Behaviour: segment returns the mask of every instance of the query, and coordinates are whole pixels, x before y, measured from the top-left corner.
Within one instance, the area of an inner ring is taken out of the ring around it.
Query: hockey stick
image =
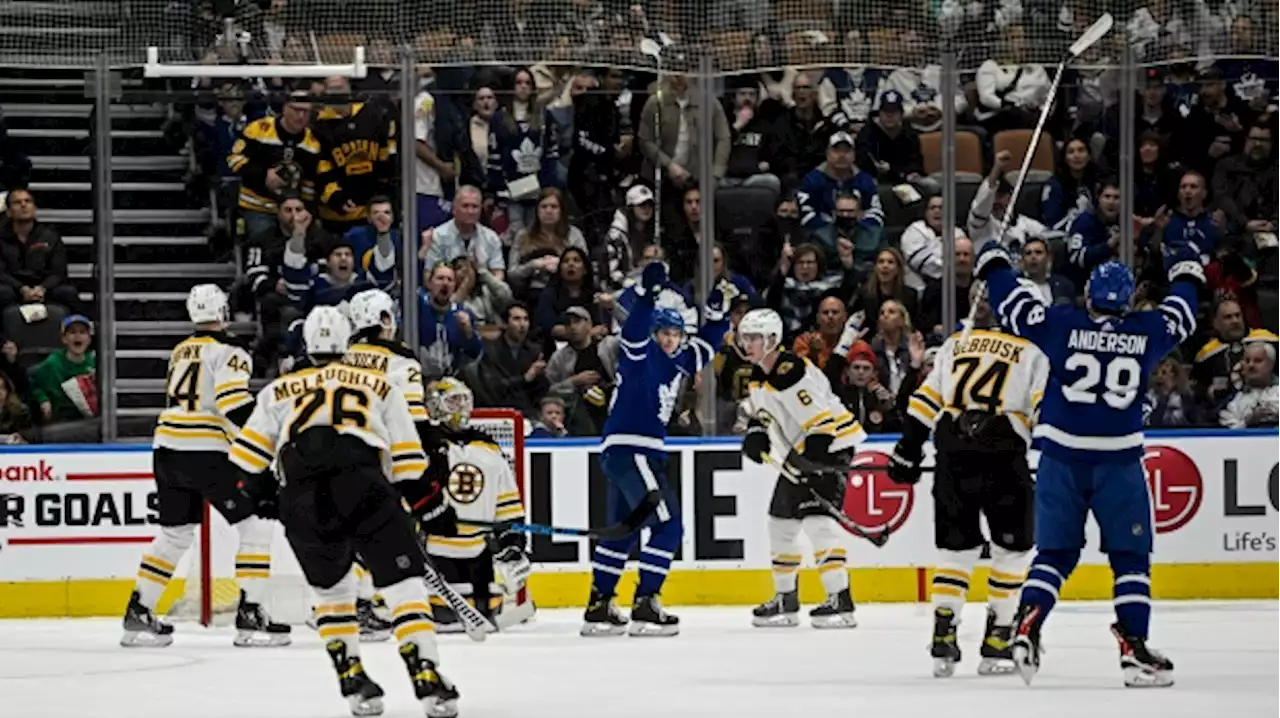
[[[846,516],[841,509],[820,494],[802,478],[792,473],[786,463],[777,459],[771,454],[765,454],[765,463],[776,469],[785,478],[795,484],[807,488],[817,504],[848,532],[871,543],[877,547],[883,546],[888,540],[890,533],[888,529],[876,534],[869,533],[863,529]],[[839,480],[843,480],[843,476],[839,476]]]
[[[1095,44],[1111,30],[1115,20],[1110,13],[1104,13],[1069,48],[1066,55],[1057,65],[1054,79],[1050,87],[1045,104],[1041,109],[1038,120],[1021,163],[1020,170],[1007,207],[996,234],[996,241],[1002,245],[1014,209],[1023,186],[1049,114],[1056,100],[1056,93],[1068,64],[1073,61]],[[961,343],[967,342],[976,322],[979,302],[972,302],[968,317],[964,320],[960,339]],[[986,291],[984,286],[979,291]]]
[[[496,532],[513,531],[547,536],[560,535],[610,540],[623,538],[634,533],[644,526],[661,502],[661,493],[655,490],[649,492],[623,521],[609,526],[585,529],[538,524],[509,522],[493,522],[466,520],[458,520],[459,525],[472,526]]]
[[[425,562],[425,581],[428,588],[445,600],[453,610],[461,623],[468,637],[477,642],[485,642],[488,633],[498,630],[487,617],[481,613],[443,579],[432,564],[424,543],[420,539],[417,543]]]

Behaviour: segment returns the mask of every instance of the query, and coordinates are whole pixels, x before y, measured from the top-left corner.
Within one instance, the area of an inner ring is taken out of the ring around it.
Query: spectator
[[[1167,257],[1178,248],[1187,247],[1204,259],[1214,256],[1221,243],[1221,232],[1206,206],[1207,188],[1204,176],[1193,170],[1188,170],[1180,179],[1178,193],[1179,206],[1168,219],[1161,231],[1163,251]]]
[[[1050,79],[1042,64],[1024,62],[1030,55],[1024,27],[1019,24],[1009,24],[1004,27],[997,45],[997,57],[985,61],[978,69],[976,79],[979,106],[975,108],[974,117],[993,135],[1002,130],[1017,129],[1029,129],[1035,126],[1041,108],[1049,99]]]
[[[1228,234],[1252,236],[1262,233],[1276,233],[1280,185],[1277,181],[1277,169],[1274,154],[1274,124],[1259,124],[1249,128],[1243,152],[1223,159],[1217,163],[1213,176],[1214,207],[1223,212],[1225,219],[1225,230]]]
[[[9,192],[5,199],[6,213],[0,220],[0,308],[16,304],[51,302],[64,306],[74,312],[80,309],[79,291],[67,281],[67,251],[60,235],[54,227],[38,220],[36,203],[31,192],[25,189],[16,189]]]
[[[255,366],[266,367],[276,359],[283,347],[285,329],[299,314],[303,297],[310,285],[310,275],[289,273],[297,282],[292,284],[285,279],[284,260],[287,245],[296,234],[295,246],[300,246],[304,264],[317,266],[326,260],[324,255],[333,242],[320,225],[316,223],[297,190],[282,191],[277,207],[277,222],[266,230],[250,237],[245,248],[245,283],[257,312],[262,332]]]
[[[461,256],[472,256],[478,265],[484,266],[495,278],[505,281],[505,265],[501,238],[491,229],[480,222],[484,196],[479,189],[469,184],[458,188],[453,204],[453,219],[436,227],[424,229],[422,233],[419,254],[425,270],[443,263],[449,263]]]
[[[714,370],[716,374],[717,436],[745,432],[745,420],[740,421],[738,408],[748,395],[748,385],[754,366],[737,344],[735,336],[740,320],[752,307],[741,295],[732,305],[729,317],[729,331],[723,334],[714,363]]]
[[[1108,180],[1101,183],[1095,207],[1075,217],[1068,227],[1067,249],[1071,268],[1071,279],[1081,287],[1094,267],[1116,257],[1120,242],[1119,212],[1120,208],[1120,189],[1116,181]]]
[[[30,160],[22,151],[19,143],[8,136],[8,129],[3,117],[3,112],[0,112],[0,186],[10,190],[28,185],[32,165]]]
[[[563,316],[566,343],[554,352],[547,364],[546,373],[551,393],[573,399],[570,413],[572,422],[579,430],[572,432],[578,435],[598,435],[607,415],[616,377],[618,342],[617,336],[602,337],[595,329],[597,325],[591,313],[581,306],[570,306]]]
[[[698,183],[699,134],[697,130],[699,111],[697,98],[689,92],[690,86],[688,76],[678,72],[665,75],[666,83],[664,90],[650,96],[643,107],[638,135],[642,154],[645,158],[643,177],[653,177],[655,166],[662,169],[664,202],[670,202],[673,210],[684,190]],[[718,105],[711,110],[714,140],[712,173],[718,179],[724,177],[730,151],[730,129],[722,110]]]
[[[1142,138],[1149,136],[1157,141],[1159,147],[1175,147],[1172,143],[1181,136],[1183,119],[1178,110],[1173,99],[1166,91],[1165,77],[1160,69],[1148,68],[1145,72],[1145,84],[1139,94],[1139,104],[1135,112],[1135,136]],[[1107,136],[1107,158],[1118,163],[1120,129],[1119,124],[1119,104],[1108,108],[1106,115],[1105,132]]]
[[[268,108],[264,102],[256,102],[246,106],[244,89],[241,82],[236,80],[224,80],[217,90],[215,97],[208,102],[198,102],[195,112],[196,120],[193,138],[193,152],[199,159],[200,170],[208,177],[214,180],[214,188],[218,189],[222,182],[234,179],[235,175],[227,161],[235,144],[241,137],[248,123],[264,116]],[[232,206],[227,196],[228,202],[217,209],[219,217],[225,216],[222,211]],[[224,198],[219,191],[217,201],[222,202]]]
[[[1161,360],[1151,378],[1145,402],[1150,409],[1145,422],[1146,426],[1152,428],[1172,428],[1192,426],[1198,423],[1198,411],[1186,374],[1177,357],[1170,355]]]
[[[26,444],[33,425],[31,413],[8,374],[0,371],[0,444]]]
[[[915,333],[909,312],[899,300],[887,298],[880,306],[876,326],[876,330],[869,343],[877,358],[878,378],[881,384],[887,387],[896,396],[907,374],[910,365],[909,338]]]
[[[784,247],[781,259],[765,295],[766,305],[778,312],[782,319],[784,330],[784,342],[790,342],[810,326],[817,302],[824,295],[838,288],[843,297],[848,275],[826,272],[822,253],[814,244],[803,244],[793,248],[789,244]]]
[[[1138,161],[1135,166],[1134,189],[1134,212],[1140,225],[1149,225],[1161,207],[1172,206],[1176,198],[1178,186],[1178,176],[1176,168],[1164,160],[1164,142],[1159,134],[1148,132],[1140,136],[1138,142]]]
[[[453,301],[466,307],[475,317],[482,331],[497,324],[507,305],[513,301],[512,292],[506,283],[495,278],[487,269],[477,266],[469,256],[456,258],[452,264],[455,271],[456,288]]]
[[[909,362],[907,372],[898,390],[895,404],[899,418],[907,415],[910,400],[912,395],[927,378],[929,374],[933,369],[938,350],[937,346],[927,347],[924,337],[920,331],[914,331],[908,337],[908,346]]]
[[[467,118],[464,141],[462,149],[464,173],[463,182],[476,182],[478,186],[488,185],[487,165],[490,149],[490,140],[492,129],[492,120],[498,109],[496,93],[491,81],[483,77],[473,91]]]
[[[365,279],[379,289],[388,290],[396,282],[396,253],[401,244],[400,230],[394,226],[394,211],[391,199],[384,195],[376,195],[370,199],[367,211],[367,223],[353,228],[346,235],[347,240],[351,243],[357,266]]]
[[[575,247],[570,247],[561,254],[556,273],[550,280],[539,296],[534,322],[546,347],[552,347],[556,341],[567,341],[567,328],[562,322],[569,307],[581,307],[592,322],[591,332],[597,337],[602,337],[609,332],[604,313],[596,304],[596,287],[589,262],[584,251]],[[549,357],[552,351],[545,351]]]
[[[603,236],[608,230],[609,213],[615,206],[614,192],[622,176],[638,174],[641,159],[634,154],[635,133],[632,124],[632,94],[623,87],[623,72],[616,68],[605,69],[602,91],[580,93],[573,97],[572,114],[572,138],[568,151],[567,185],[573,200],[585,213],[581,220],[584,231],[593,238]]]
[[[661,242],[664,252],[670,264],[670,277],[672,282],[678,285],[691,281],[697,270],[701,232],[701,215],[702,197],[700,188],[696,186],[688,186],[680,192],[681,201],[678,215],[668,215],[667,224],[663,231]]]
[[[968,212],[967,221],[968,236],[980,247],[993,239],[1001,241],[1016,254],[1029,237],[1045,235],[1045,225],[1032,218],[1017,213],[1015,208],[1011,207],[1013,187],[1003,178],[1012,168],[1012,154],[1007,150],[1002,150],[995,155],[992,168],[985,181],[978,186]]]
[[[968,316],[970,309],[970,286],[973,281],[974,251],[973,242],[966,238],[957,238],[955,242],[954,268],[955,272],[955,303],[957,319]],[[942,326],[942,283],[928,284],[920,302],[921,312],[911,316],[922,316],[921,327],[932,327],[932,334],[936,337],[941,338],[949,335],[954,328]],[[910,313],[911,305],[904,302]]]
[[[324,267],[308,262],[304,253],[304,235],[295,232],[286,245],[281,273],[288,288],[304,287],[298,302],[303,316],[316,306],[336,306],[349,299],[359,292],[372,287],[366,276],[357,269],[354,248],[350,240],[345,237],[331,241],[327,253]]]
[[[844,302],[837,296],[826,296],[818,304],[815,329],[800,335],[793,342],[792,351],[802,357],[806,357],[820,369],[825,367],[844,330],[848,315]]]
[[[732,332],[735,312],[743,314],[751,308],[761,305],[758,299],[739,292],[734,285],[726,283],[712,289],[705,304],[702,324],[697,330],[697,335],[711,346],[713,350],[719,350],[722,344]]]
[[[1230,299],[1236,301],[1241,308],[1246,326],[1253,327],[1264,327],[1257,289],[1258,281],[1258,273],[1250,266],[1240,251],[1224,245],[1218,249],[1216,259],[1205,268],[1206,280],[1215,300]]]
[[[1241,385],[1220,413],[1219,420],[1222,426],[1233,429],[1275,427],[1280,417],[1280,399],[1275,371],[1276,365],[1276,351],[1274,345],[1263,343],[1256,343],[1248,346],[1244,351],[1241,363]]]
[[[421,89],[415,98],[415,118],[413,152],[415,164],[415,183],[417,226],[421,229],[439,226],[449,219],[452,205],[446,200],[445,186],[452,186],[458,174],[453,162],[441,156],[437,143],[437,109],[435,97],[425,89]]]
[[[528,307],[520,302],[513,302],[506,307],[502,320],[502,332],[495,338],[485,342],[478,368],[481,386],[476,387],[476,394],[486,399],[486,405],[515,408],[531,419],[537,416],[537,404],[549,387],[545,374],[546,360],[528,341],[531,319]]]
[[[877,355],[866,342],[859,340],[852,345],[846,357],[838,354],[833,355],[825,370],[835,392],[846,408],[850,410],[868,433],[881,433],[892,432],[900,426],[893,393],[877,379]]]
[[[723,183],[727,186],[761,186],[769,188],[780,194],[782,187],[779,177],[771,173],[770,146],[766,140],[770,125],[758,112],[759,90],[753,79],[748,76],[734,76],[729,79],[730,88],[733,92],[731,105],[725,107],[725,114],[733,120],[730,126],[731,144]]]
[[[447,265],[437,265],[428,275],[427,286],[419,291],[419,350],[425,378],[431,380],[451,375],[464,365],[480,357],[483,351],[483,341],[478,331],[476,317],[464,306],[452,300],[457,285],[455,270]]]
[[[962,87],[941,88],[941,65],[926,56],[926,46],[924,40],[916,30],[909,29],[901,33],[899,48],[902,60],[886,79],[883,88],[897,91],[903,97],[905,118],[917,132],[923,133],[940,130],[942,121],[941,95],[945,91],[954,92],[956,113],[962,115],[969,110],[969,102]]]
[[[534,97],[534,77],[527,69],[519,69],[514,76],[514,90],[502,106],[492,114],[488,138],[489,142],[487,156],[489,194],[496,195],[508,219],[508,236],[516,237],[534,222],[543,194],[539,191],[558,186],[557,172],[559,149],[553,125],[545,110]]]
[[[914,222],[905,229],[900,239],[902,253],[906,262],[905,284],[917,293],[923,291],[927,282],[941,281],[943,269],[943,239],[942,234],[943,200],[941,196],[933,196],[928,199],[924,217]],[[957,227],[954,236],[959,237],[965,236],[964,231]]]
[[[1066,143],[1056,164],[1055,173],[1044,188],[1041,203],[1041,220],[1047,227],[1066,228],[1078,214],[1086,213],[1092,207],[1099,177],[1099,168],[1093,160],[1087,142],[1078,138],[1073,138]]]
[[[1256,114],[1243,102],[1230,96],[1219,68],[1211,66],[1200,71],[1199,102],[1192,106],[1185,119],[1177,145],[1182,149],[1184,164],[1206,176],[1212,176],[1215,164],[1224,157],[1241,149],[1244,143],[1246,128],[1251,127]]]
[[[535,301],[557,269],[560,255],[571,246],[586,252],[587,246],[581,232],[569,223],[568,213],[564,204],[564,195],[559,189],[549,187],[542,190],[536,205],[536,214],[526,228],[522,229],[513,242],[507,262],[510,269],[508,276],[513,291],[525,302]]]
[[[96,417],[98,413],[98,399],[96,385],[96,353],[89,348],[93,338],[93,324],[84,315],[72,314],[62,321],[62,349],[48,356],[31,371],[32,396],[40,409],[41,416],[45,424],[50,424]]]
[[[873,120],[863,125],[856,138],[856,148],[857,164],[875,177],[878,182],[890,184],[910,183],[926,194],[938,193],[941,188],[939,183],[924,175],[923,158],[919,136],[913,128],[904,124],[903,96],[895,90],[890,90],[881,95],[879,109]]]
[[[556,396],[549,396],[542,399],[539,405],[538,419],[533,422],[533,427],[528,438],[562,438],[569,435],[565,427],[566,408],[564,401]]]
[[[857,167],[854,161],[853,140],[845,131],[831,135],[827,152],[827,161],[805,176],[798,193],[802,225],[829,251],[835,247],[834,231],[828,229],[833,223],[836,198],[841,195],[850,194],[858,197],[863,216],[861,224],[871,230],[882,229],[884,220],[875,179],[867,172]]]
[[[1258,343],[1270,344],[1274,347],[1278,341],[1276,335],[1261,329],[1250,329],[1246,323],[1239,303],[1231,299],[1223,299],[1218,301],[1212,313],[1212,325],[1213,337],[1196,353],[1192,373],[1198,391],[1207,398],[1209,404],[1218,405],[1240,385],[1240,367],[1245,349],[1251,344]]]
[[[228,168],[240,177],[238,204],[246,235],[252,236],[268,232],[275,225],[280,193],[286,190],[298,192],[308,201],[314,198],[322,150],[320,141],[309,126],[312,110],[308,90],[303,87],[293,91],[279,116],[266,116],[247,124],[226,158]]]
[[[916,316],[919,309],[919,298],[915,291],[906,284],[905,275],[905,262],[900,251],[892,247],[886,247],[877,254],[874,268],[866,277],[849,307],[854,312],[861,311],[868,320],[877,319],[885,302],[892,300],[901,304],[909,315]],[[961,241],[968,241],[958,237],[956,241],[958,247]]]
[[[793,95],[794,84],[801,74],[793,67],[783,67],[783,58],[774,49],[774,42],[769,32],[757,30],[751,40],[751,67],[768,68],[755,75],[762,109],[772,105],[779,108],[788,107],[794,104]]]
[[[1047,243],[1042,237],[1032,237],[1023,244],[1021,253],[1020,276],[1032,282],[1046,304],[1075,304],[1078,295],[1075,287],[1069,279],[1053,272],[1052,261]]]
[[[889,74],[888,70],[863,64],[854,64],[841,67],[830,67],[825,70],[818,86],[819,100],[823,113],[832,118],[834,123],[842,126],[849,131],[860,132],[871,116],[871,110],[882,93],[881,88]],[[850,52],[861,62],[866,54],[858,31],[851,31],[845,34],[850,43]]]
[[[633,258],[642,255],[645,247],[654,243],[655,235],[654,209],[655,203],[653,192],[647,186],[638,184],[629,188],[626,194],[626,206],[616,210],[596,263],[596,274],[600,279],[602,291],[616,292],[622,289],[625,281],[635,266]]]
[[[773,137],[773,144],[768,153],[771,158],[771,166],[782,181],[783,188],[794,188],[811,172],[823,163],[830,139],[838,129],[818,107],[814,79],[807,73],[801,73],[795,78],[792,88],[793,106],[788,108],[779,119],[777,132]]]

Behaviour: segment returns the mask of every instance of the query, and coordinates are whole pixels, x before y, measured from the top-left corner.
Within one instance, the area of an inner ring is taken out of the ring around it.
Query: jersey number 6
[[[1142,370],[1141,364],[1134,357],[1115,357],[1103,365],[1099,358],[1091,354],[1074,353],[1065,361],[1065,370],[1072,372],[1083,370],[1084,374],[1069,385],[1063,387],[1063,394],[1067,400],[1076,403],[1095,404],[1099,396],[1097,388],[1100,382],[1105,390],[1100,393],[1102,398],[1112,409],[1123,410],[1131,406],[1137,397]]]

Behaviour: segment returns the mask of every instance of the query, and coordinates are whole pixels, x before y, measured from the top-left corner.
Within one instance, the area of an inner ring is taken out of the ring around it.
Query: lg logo
[[[869,533],[877,533],[886,529],[892,532],[898,530],[910,516],[914,501],[913,487],[897,484],[890,479],[885,470],[888,464],[888,455],[874,451],[862,451],[855,456],[848,478],[843,508],[845,514],[861,528]]]
[[[1156,534],[1173,532],[1190,522],[1196,515],[1202,503],[1204,490],[1202,477],[1194,461],[1184,453],[1176,449],[1162,446],[1147,446],[1143,458],[1144,469],[1153,505]]]

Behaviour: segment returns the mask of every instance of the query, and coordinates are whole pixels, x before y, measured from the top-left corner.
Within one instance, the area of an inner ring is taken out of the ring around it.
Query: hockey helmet
[[[228,298],[221,288],[214,284],[200,284],[191,289],[186,301],[186,305],[191,323],[202,324],[227,321],[229,312]]]
[[[1129,309],[1136,288],[1132,273],[1125,265],[1114,261],[1108,261],[1094,267],[1087,282],[1085,294],[1089,308],[1100,313],[1117,315],[1125,313]]]
[[[303,338],[307,354],[312,357],[341,355],[345,353],[351,337],[351,324],[345,315],[336,307],[328,306],[317,306],[306,317],[303,327]]]
[[[783,332],[783,323],[779,314],[771,309],[754,309],[746,313],[738,324],[737,334],[739,347],[745,351],[747,348],[745,343],[748,337],[759,336],[764,339],[764,354],[766,355],[778,348],[781,344]]]
[[[377,328],[381,330],[390,330],[391,335],[397,331],[396,304],[389,294],[379,289],[368,289],[357,294],[351,299],[348,305],[348,313],[356,333],[371,328]]]
[[[471,390],[461,380],[451,377],[445,377],[431,383],[427,390],[426,407],[430,419],[457,431],[468,424],[474,405],[474,398]]]

